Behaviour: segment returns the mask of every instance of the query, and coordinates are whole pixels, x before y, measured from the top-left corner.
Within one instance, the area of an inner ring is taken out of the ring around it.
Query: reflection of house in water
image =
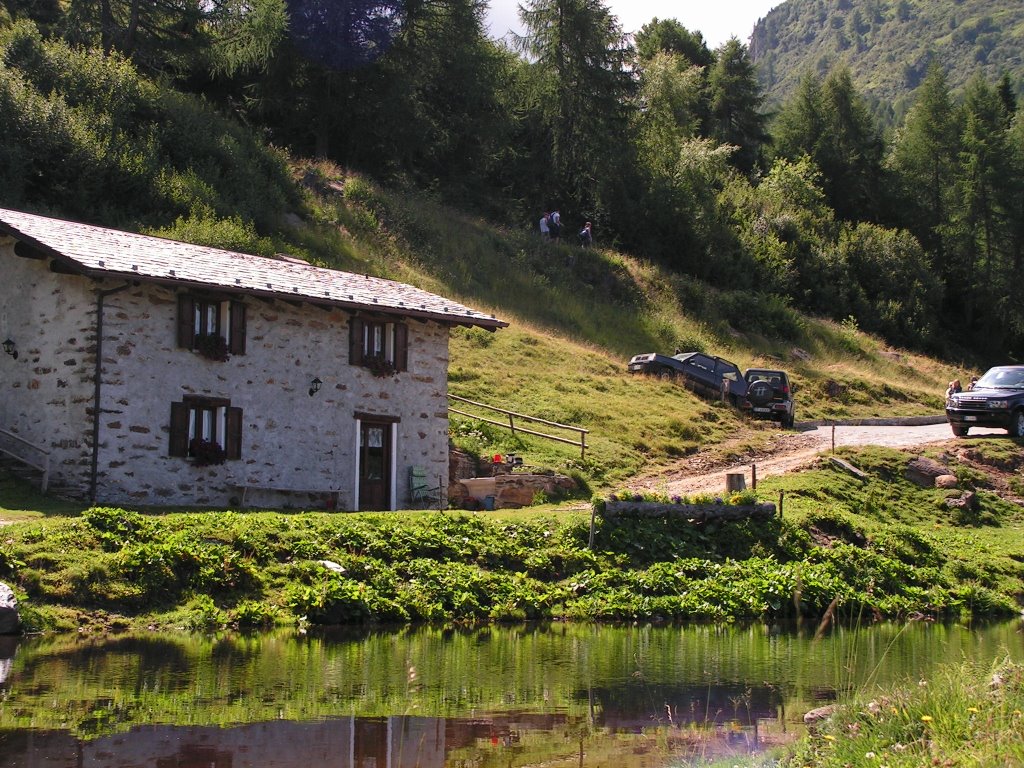
[[[581,699],[590,701],[595,725],[621,730],[634,730],[661,723],[712,725],[733,724],[756,727],[758,720],[777,718],[785,704],[779,689],[769,686],[749,686],[737,683],[716,683],[712,685],[662,685],[645,683],[641,684],[628,684],[613,688],[595,688],[578,693]]]
[[[81,741],[65,731],[0,730],[0,764],[5,768],[255,768],[444,768],[448,754],[457,749],[514,747],[526,733],[548,733],[552,739],[566,738],[565,725],[588,720],[599,730],[639,733],[654,726],[679,726],[687,724],[740,727],[756,738],[757,720],[777,717],[782,703],[777,691],[768,687],[639,685],[579,692],[583,702],[589,702],[590,717],[571,717],[563,713],[493,712],[473,718],[443,718],[394,716],[375,718],[349,717],[307,722],[275,721],[221,728],[212,726],[139,726],[127,732]],[[726,730],[719,737],[746,739],[741,732]]]
[[[384,718],[343,718],[312,722],[275,721],[229,728],[162,726],[137,727],[128,732],[81,742],[66,732],[0,731],[0,763],[6,768],[202,768],[444,768],[446,719],[395,716]]]

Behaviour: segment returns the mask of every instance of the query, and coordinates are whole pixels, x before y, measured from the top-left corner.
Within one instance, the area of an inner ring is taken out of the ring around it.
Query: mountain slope
[[[956,92],[976,73],[993,83],[1006,72],[1020,95],[1024,69],[1024,3],[995,0],[789,0],[773,10],[755,26],[750,42],[751,55],[757,65],[761,82],[771,103],[781,103],[794,89],[805,71],[821,75],[839,64],[848,66],[858,87],[875,103],[880,117],[888,122],[903,116],[912,100],[912,94],[921,82],[932,59],[943,64],[951,88]]]

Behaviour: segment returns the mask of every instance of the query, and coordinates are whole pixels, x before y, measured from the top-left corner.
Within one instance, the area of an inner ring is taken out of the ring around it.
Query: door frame
[[[357,412],[353,415],[355,419],[354,442],[354,462],[355,468],[353,480],[353,489],[354,511],[360,511],[360,485],[361,477],[360,454],[362,429],[364,422],[388,427],[390,448],[389,465],[387,483],[389,501],[388,506],[388,511],[397,511],[397,450],[399,417],[386,415]]]

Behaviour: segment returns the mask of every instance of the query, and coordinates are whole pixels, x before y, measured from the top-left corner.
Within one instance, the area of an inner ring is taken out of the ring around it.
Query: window
[[[198,464],[218,464],[225,460],[239,459],[241,455],[242,408],[232,407],[227,399],[196,396],[186,396],[182,402],[171,403],[170,440],[169,455],[193,459]]]
[[[356,317],[350,319],[350,364],[371,368],[379,376],[407,370],[408,364],[408,329],[405,324],[387,320]]]
[[[241,302],[215,296],[178,294],[178,347],[199,351],[210,358],[225,360],[228,354],[245,355],[246,337],[246,306]]]

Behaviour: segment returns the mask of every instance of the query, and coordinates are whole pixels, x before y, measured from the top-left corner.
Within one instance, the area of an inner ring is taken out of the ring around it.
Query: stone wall
[[[220,363],[176,346],[177,290],[143,282],[105,298],[97,500],[103,503],[230,505],[243,485],[339,491],[338,508],[356,508],[357,413],[397,419],[393,509],[408,502],[408,469],[413,465],[425,467],[429,476],[447,476],[447,401],[448,327],[410,319],[408,370],[389,377],[376,377],[369,369],[348,364],[348,311],[241,296],[246,306],[247,352]],[[90,474],[96,290],[123,286],[123,280],[94,281],[50,272],[47,263],[16,257],[10,239],[0,246],[0,260],[10,278],[0,288],[0,333],[15,339],[21,351],[18,361],[0,360],[0,426],[31,440],[53,446],[62,482],[86,494]],[[223,398],[242,409],[242,459],[210,467],[196,467],[186,459],[168,456],[171,405],[189,394]],[[324,382],[315,396],[307,394],[314,377]]]
[[[50,452],[51,485],[82,490],[88,489],[92,436],[93,375],[95,367],[95,299],[92,281],[85,278],[51,273],[47,261],[22,258],[13,253],[14,239],[0,237],[0,264],[4,277],[0,285],[0,340],[9,338],[17,344],[18,359],[0,353],[0,427]]]

